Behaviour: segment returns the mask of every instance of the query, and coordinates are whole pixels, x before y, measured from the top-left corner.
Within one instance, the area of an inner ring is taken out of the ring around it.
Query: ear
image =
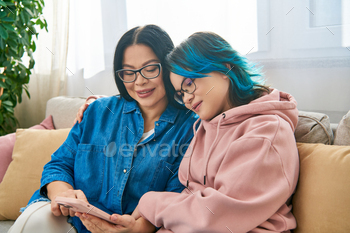
[[[228,70],[227,71],[228,74],[228,71],[232,70],[233,68],[234,67],[227,63],[223,64],[226,66]],[[223,74],[223,78],[225,79],[229,79],[228,78],[226,74]]]
[[[227,63],[223,64],[230,70],[232,69],[231,65]]]

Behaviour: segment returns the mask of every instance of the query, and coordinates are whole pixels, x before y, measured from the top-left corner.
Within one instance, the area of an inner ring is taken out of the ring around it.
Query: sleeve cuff
[[[156,224],[155,213],[156,209],[154,203],[155,200],[153,200],[155,195],[155,192],[149,192],[145,194],[141,197],[141,198],[138,205],[138,209],[141,216],[146,219],[158,228],[162,226]]]

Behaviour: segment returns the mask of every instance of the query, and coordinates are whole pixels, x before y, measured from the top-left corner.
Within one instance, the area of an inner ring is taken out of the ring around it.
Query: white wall
[[[289,93],[295,97],[298,103],[298,109],[306,111],[321,112],[328,114],[332,123],[338,123],[341,119],[350,109],[350,65],[346,67],[315,67],[305,68],[271,67],[268,63],[264,69],[267,80],[267,84],[270,84],[271,86]],[[350,63],[350,58],[347,62]]]

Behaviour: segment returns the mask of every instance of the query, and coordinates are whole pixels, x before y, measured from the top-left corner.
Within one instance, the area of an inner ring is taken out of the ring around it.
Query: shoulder
[[[113,96],[103,97],[95,100],[95,101],[91,103],[89,107],[96,109],[103,107],[105,108],[106,106],[115,108],[118,107],[122,107],[123,105],[126,101],[124,98],[119,95],[115,95]]]
[[[281,117],[277,115],[272,114],[270,115],[258,115],[247,119],[240,124],[237,129],[242,132],[242,138],[256,138],[267,139],[272,143],[275,139],[279,132],[282,131],[290,135],[294,135],[292,127]]]
[[[97,103],[109,104],[113,104],[124,103],[126,100],[119,95],[115,95],[115,96],[104,97],[96,99],[92,104]]]
[[[97,99],[89,105],[89,106],[84,114],[84,115],[92,117],[96,115],[101,116],[107,114],[116,114],[120,112],[122,112],[124,104],[127,101],[119,95],[115,95],[115,96],[104,97]]]

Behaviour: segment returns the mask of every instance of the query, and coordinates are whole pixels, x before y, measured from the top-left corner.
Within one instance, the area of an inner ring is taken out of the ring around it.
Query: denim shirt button
[[[152,140],[155,141],[156,141],[156,139]]]
[[[159,123],[156,123],[156,126],[159,126]]]
[[[124,169],[123,172],[126,173],[127,171],[128,170]]]

